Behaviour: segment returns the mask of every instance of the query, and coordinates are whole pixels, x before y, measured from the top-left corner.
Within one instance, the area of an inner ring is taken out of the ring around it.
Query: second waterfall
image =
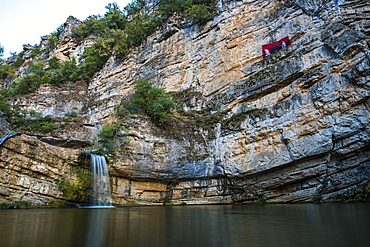
[[[91,154],[91,160],[90,160],[92,175],[92,183],[91,202],[91,206],[103,207],[108,206],[112,206],[112,199],[110,185],[110,180],[107,165],[106,158],[103,156]]]

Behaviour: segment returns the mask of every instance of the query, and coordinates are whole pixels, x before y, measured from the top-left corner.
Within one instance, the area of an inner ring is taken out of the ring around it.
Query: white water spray
[[[101,207],[110,206],[112,205],[112,200],[109,175],[106,161],[105,157],[99,155],[91,154],[91,161],[90,161],[92,173],[92,185],[91,202],[91,206]]]

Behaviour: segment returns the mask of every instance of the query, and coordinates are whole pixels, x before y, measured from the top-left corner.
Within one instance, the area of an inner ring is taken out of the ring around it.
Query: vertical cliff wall
[[[199,93],[184,102],[184,108],[193,114],[182,116],[169,129],[159,130],[142,119],[129,119],[130,148],[112,166],[113,173],[125,178],[120,186],[117,181],[117,189],[126,197],[141,200],[165,199],[209,202],[264,200],[271,202],[281,202],[310,201],[320,199],[340,200],[361,194],[369,176],[368,130],[369,118],[369,35],[368,17],[369,5],[363,1],[302,1],[233,1],[219,3],[221,11],[215,19],[203,26],[189,26],[182,28],[170,21],[151,37],[121,64],[112,58],[90,85],[91,89],[105,105],[96,105],[96,111],[104,119],[110,106],[117,104],[121,97],[131,90],[134,79],[144,78],[169,91],[190,89]],[[291,46],[266,59],[261,59],[261,45],[279,40],[286,36],[292,38],[303,31],[305,36],[295,39]],[[158,181],[167,185],[158,187],[146,185],[141,188],[131,185],[132,181]],[[211,109],[208,115],[197,115],[201,109],[207,107]]]
[[[86,142],[96,142],[96,134],[101,125],[110,121],[114,106],[133,91],[134,80],[143,78],[168,91],[173,91],[184,111],[176,113],[175,120],[160,129],[143,116],[131,116],[125,120],[121,132],[127,133],[130,142],[125,149],[116,151],[109,164],[115,203],[120,205],[131,202],[142,203],[216,203],[253,201],[282,202],[306,202],[320,200],[330,200],[363,199],[369,176],[369,78],[370,74],[369,31],[369,3],[360,0],[338,1],[321,0],[313,1],[273,1],[218,1],[219,12],[213,20],[201,26],[170,19],[122,61],[112,56],[101,71],[97,73],[80,94],[82,98],[64,108],[52,108],[52,103],[41,106],[36,96],[17,100],[25,108],[43,111],[47,108],[54,117],[73,108],[84,117],[81,127],[89,130],[91,135],[73,136]],[[288,35],[292,41],[292,45],[262,60],[262,45],[280,40]],[[67,35],[62,43],[64,48],[55,50],[55,54],[79,54],[83,47],[73,46],[73,40]],[[1,164],[10,164],[7,159]],[[52,100],[57,97],[48,94]],[[58,139],[56,133],[51,139]],[[39,89],[40,94],[47,88]]]

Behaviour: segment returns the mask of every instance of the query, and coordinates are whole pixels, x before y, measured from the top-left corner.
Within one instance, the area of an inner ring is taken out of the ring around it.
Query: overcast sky
[[[0,0],[0,43],[4,48],[4,58],[10,57],[10,52],[20,53],[23,49],[23,44],[28,44],[35,45],[40,43],[40,37],[56,31],[58,27],[62,25],[70,15],[75,17],[82,21],[86,19],[90,15],[102,15],[108,11],[104,8],[110,3],[116,2],[121,9],[133,0],[62,0]]]

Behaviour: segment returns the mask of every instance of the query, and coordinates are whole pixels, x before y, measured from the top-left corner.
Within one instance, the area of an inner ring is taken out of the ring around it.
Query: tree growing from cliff
[[[147,0],[135,0],[127,5],[124,9],[126,12],[127,16],[136,14],[137,13],[145,7],[146,1]]]
[[[15,70],[13,67],[7,64],[1,64],[0,67],[0,79],[5,80],[3,79],[14,77],[16,75]]]
[[[187,19],[189,19],[195,23],[203,23],[209,20],[214,16],[216,8],[216,0],[159,0],[160,6],[158,9],[161,16],[166,19],[170,17],[175,14],[179,15]]]
[[[117,3],[111,3],[107,5],[106,8],[109,11],[104,15],[106,24],[109,29],[124,29],[127,19],[127,18],[122,10],[120,10],[119,5],[118,7]]]
[[[171,121],[173,115],[172,112],[176,106],[169,93],[162,89],[153,87],[153,84],[143,79],[136,80],[135,91],[129,100],[123,100],[121,104],[116,107],[116,114],[121,117],[125,117],[129,114],[145,114],[149,116],[154,123],[158,125],[162,125],[167,122]]]
[[[203,23],[209,20],[214,16],[216,8],[215,0],[160,0],[160,7],[151,14],[145,13],[141,10],[145,7],[145,0],[136,0],[126,6],[122,12],[116,3],[110,4],[105,8],[109,11],[103,16],[95,15],[89,17],[74,30],[74,34],[75,38],[84,39],[92,35],[97,36],[96,43],[92,46],[87,48],[82,56],[81,63],[81,71],[85,79],[89,79],[98,71],[100,71],[109,58],[113,55],[120,59],[125,58],[132,48],[138,46],[163,23],[163,21],[176,13],[185,18],[189,19],[195,23]]]
[[[80,69],[81,69],[77,64],[76,58],[74,57],[73,57],[69,60],[64,61],[61,63],[55,62],[55,56],[54,58],[49,60],[49,64],[50,68],[47,72],[47,76],[49,77],[49,80],[45,79],[44,80],[45,83],[59,84],[64,83],[68,81],[73,82],[75,82],[80,79],[80,73],[81,75]]]
[[[98,149],[98,153],[111,153],[113,150],[113,148],[115,140],[116,132],[119,126],[119,124],[118,123],[114,123],[110,125],[108,125],[102,126],[102,127],[99,133],[98,134],[99,142]]]

